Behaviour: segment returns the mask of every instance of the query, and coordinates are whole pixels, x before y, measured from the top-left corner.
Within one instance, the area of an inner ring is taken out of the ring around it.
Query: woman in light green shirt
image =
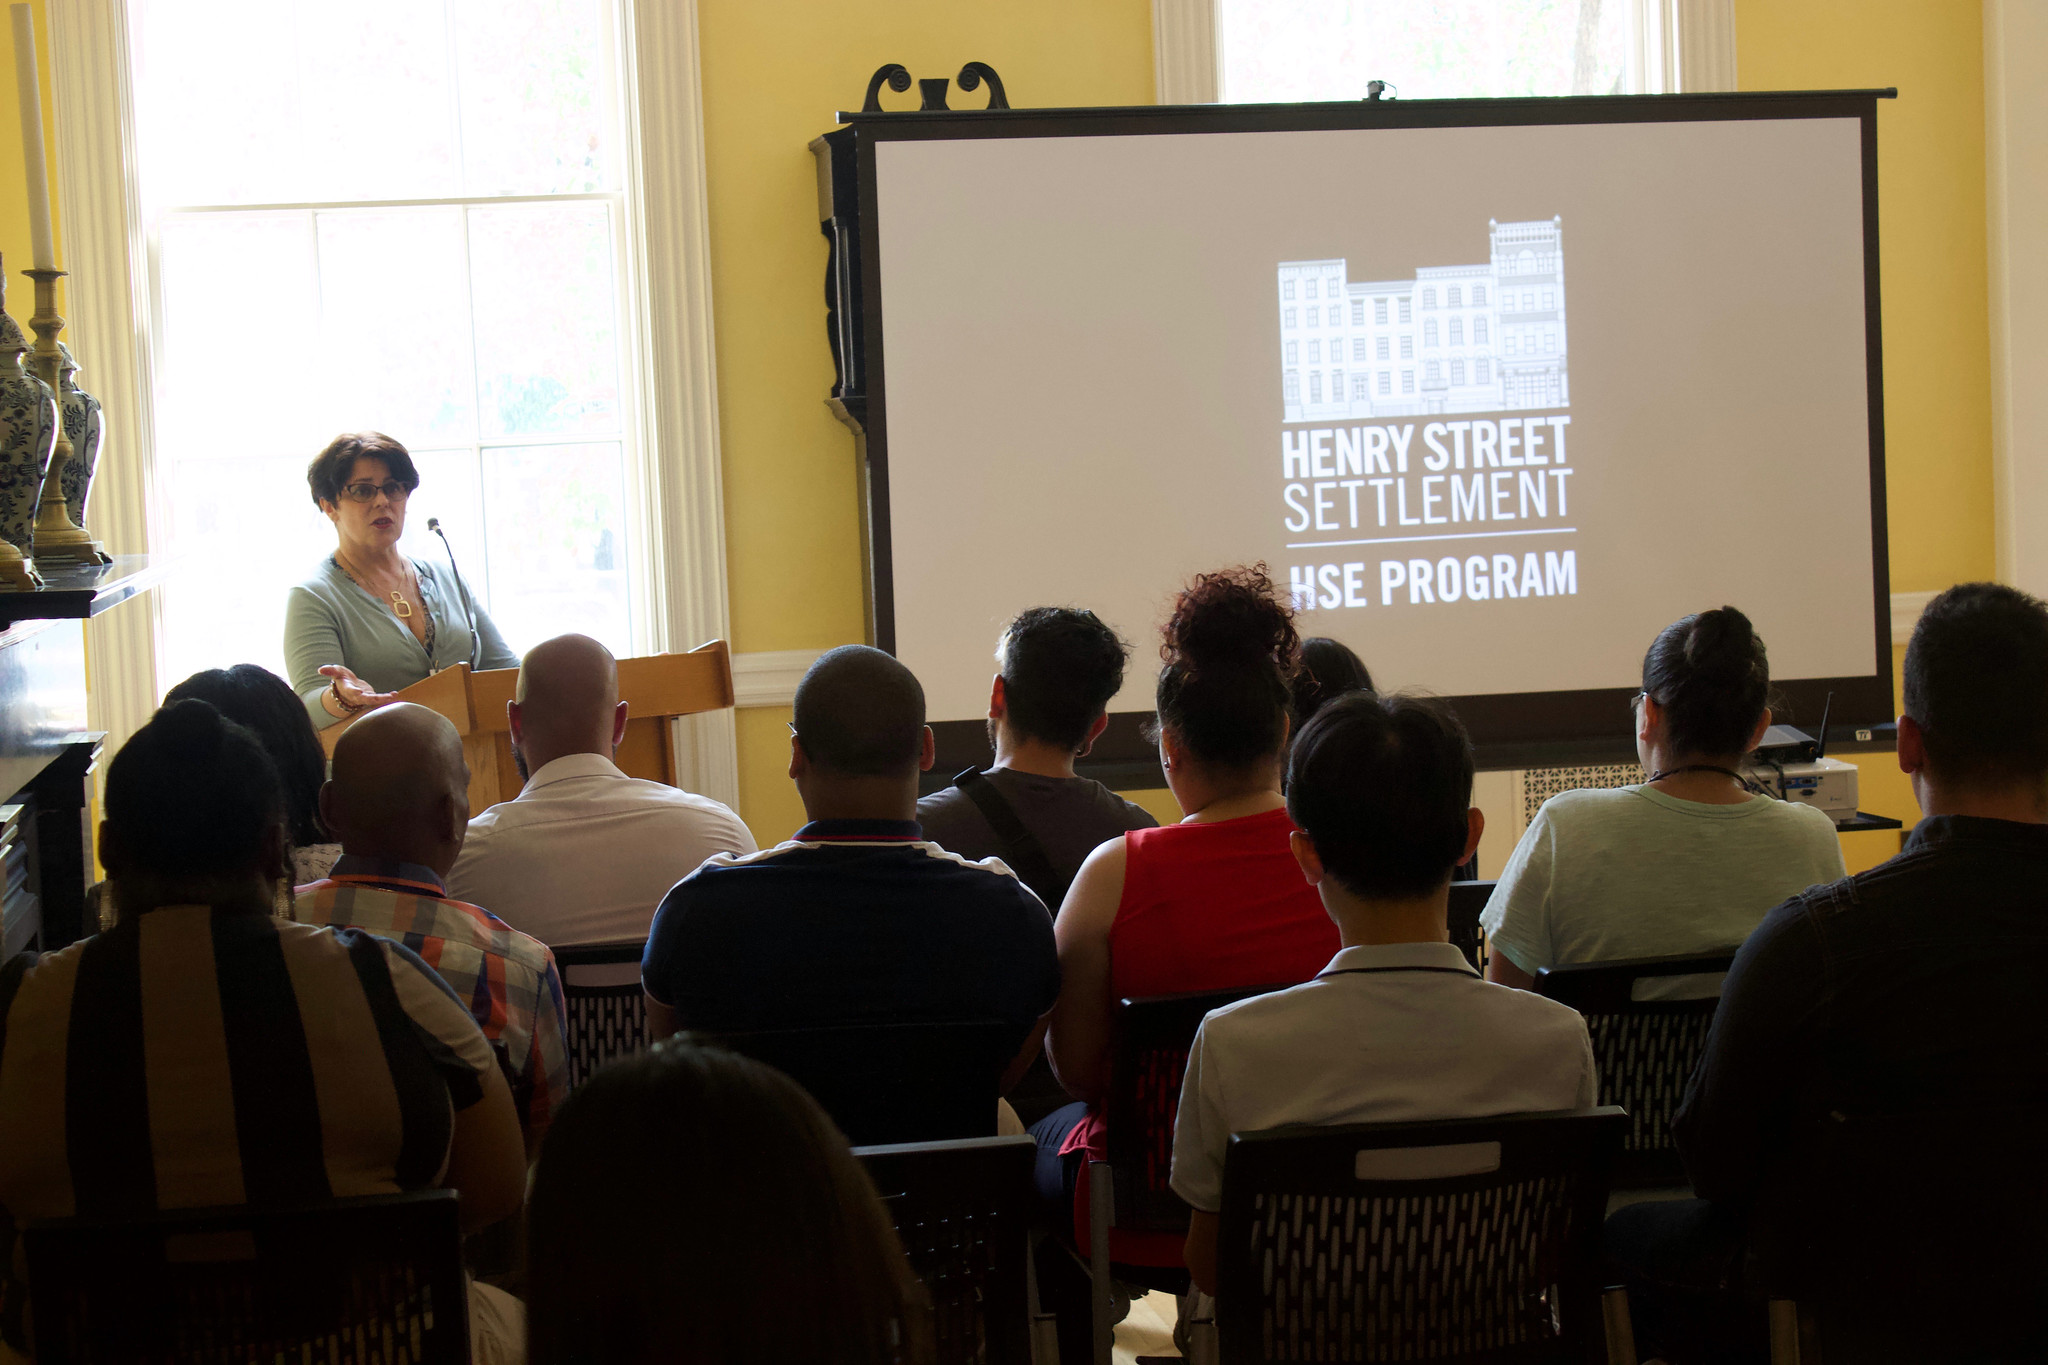
[[[462,580],[398,553],[408,499],[420,480],[404,446],[379,432],[339,436],[311,462],[307,478],[314,501],[336,526],[338,545],[313,576],[289,592],[283,641],[290,680],[316,726],[323,728],[393,700],[394,694],[445,667],[465,662],[482,669],[516,667],[519,661]]]
[[[1834,825],[1818,808],[1752,793],[1738,772],[1770,723],[1768,663],[1763,644],[1742,612],[1726,607],[1681,619],[1661,633],[1645,657],[1642,690],[1635,699],[1638,752],[1649,782],[1612,790],[1567,792],[1546,803],[1526,830],[1480,917],[1489,938],[1488,979],[1528,989],[1537,971],[1549,966],[1733,950],[1781,902],[1813,885],[1841,879],[1846,871]]]

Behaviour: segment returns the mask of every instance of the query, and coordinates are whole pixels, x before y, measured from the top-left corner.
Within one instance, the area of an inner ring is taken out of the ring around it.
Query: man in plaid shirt
[[[393,702],[351,724],[334,749],[331,778],[321,792],[321,816],[345,851],[328,878],[300,889],[293,915],[302,924],[355,928],[403,943],[434,969],[476,1020],[510,1080],[531,1155],[568,1091],[562,983],[550,949],[479,907],[447,898],[443,881],[463,846],[469,814],[468,773],[457,732],[448,720],[421,706]]]

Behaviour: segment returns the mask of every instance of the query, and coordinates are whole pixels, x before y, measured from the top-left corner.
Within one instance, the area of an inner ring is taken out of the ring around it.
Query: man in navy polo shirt
[[[1037,1056],[1060,980],[1050,912],[999,860],[972,862],[924,840],[915,817],[919,773],[935,760],[922,687],[908,668],[881,650],[851,644],[826,653],[810,668],[796,692],[790,770],[810,820],[790,841],[756,854],[716,854],[667,893],[656,912],[641,969],[651,1038],[686,1029],[727,1034],[864,1024],[1001,1020],[1015,1055],[1003,1082],[1007,1090]]]

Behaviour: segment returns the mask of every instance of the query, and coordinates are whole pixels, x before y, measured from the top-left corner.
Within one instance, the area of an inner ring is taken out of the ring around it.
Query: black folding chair
[[[783,1071],[807,1090],[855,1145],[925,1142],[995,1135],[1002,1074],[1017,1049],[1013,1028],[999,1021],[972,1021],[880,1024],[698,1035]]]
[[[1286,988],[1283,984],[1237,989],[1119,1000],[1112,1024],[1111,1065],[1106,1111],[1108,1160],[1089,1163],[1091,1243],[1088,1252],[1093,1294],[1097,1361],[1107,1363],[1113,1334],[1113,1281],[1180,1295],[1189,1291],[1186,1269],[1139,1266],[1111,1262],[1109,1229],[1186,1234],[1190,1209],[1168,1186],[1177,1111],[1190,1049],[1201,1022],[1210,1011],[1246,998]]]
[[[648,1044],[645,999],[638,971],[646,941],[625,942],[555,948],[554,956],[563,981],[567,1035],[565,1043],[571,1088],[579,1085],[604,1064],[639,1053]]]
[[[1705,1047],[1719,995],[1719,980],[1732,965],[1733,949],[1719,953],[1651,958],[1544,968],[1536,973],[1536,992],[1576,1009],[1586,1020],[1599,1077],[1601,1102],[1627,1110],[1631,1127],[1613,1180],[1618,1189],[1635,1189],[1686,1186],[1689,1181],[1671,1136],[1671,1123]],[[1709,996],[1681,1000],[1637,999],[1640,985],[1686,976],[1712,977]]]
[[[1486,958],[1486,943],[1484,933],[1480,926],[1480,917],[1497,884],[1496,880],[1454,880],[1450,883],[1447,918],[1450,942],[1458,948],[1475,970],[1484,970]]]
[[[1032,1365],[1035,1312],[1029,1245],[1036,1143],[1027,1135],[854,1148],[886,1205],[912,1266],[932,1298],[939,1365]]]
[[[235,1207],[172,1211],[131,1219],[70,1218],[27,1222],[21,1229],[37,1365],[133,1365],[137,1362],[221,1365],[288,1359],[298,1365],[468,1365],[469,1323],[455,1192],[437,1191],[348,1199],[290,1209]]]
[[[1885,1362],[2048,1360],[2048,1153],[2048,1104],[1828,1114],[1795,1126],[1789,1150],[1777,1162],[1751,1217],[1746,1280],[1770,1305],[1773,1365]]]
[[[1284,1128],[1232,1135],[1226,1154],[1218,1249],[1217,1338],[1225,1365],[1304,1361],[1581,1362],[1603,1359],[1600,1237],[1609,1173],[1627,1127],[1627,1116],[1612,1108],[1449,1121]],[[1625,1294],[1609,1290],[1608,1361],[1632,1363]]]

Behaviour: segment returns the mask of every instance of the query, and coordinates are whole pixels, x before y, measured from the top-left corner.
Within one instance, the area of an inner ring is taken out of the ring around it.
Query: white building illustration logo
[[[1278,271],[1284,422],[1439,413],[1482,412],[1569,407],[1561,218],[1527,222],[1490,222],[1491,259],[1485,264],[1421,267],[1411,280],[1350,283],[1344,259],[1280,263]]]

